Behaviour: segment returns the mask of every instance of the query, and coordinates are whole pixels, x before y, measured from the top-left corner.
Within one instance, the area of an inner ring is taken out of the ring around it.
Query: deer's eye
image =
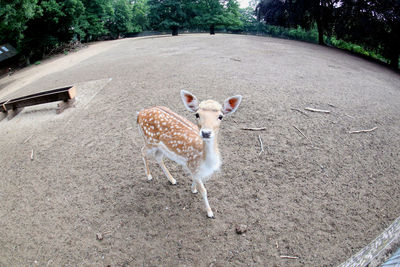
[[[197,119],[200,117],[198,113],[195,114],[195,115]]]
[[[223,119],[223,116],[221,115],[219,115],[218,119],[221,120]]]

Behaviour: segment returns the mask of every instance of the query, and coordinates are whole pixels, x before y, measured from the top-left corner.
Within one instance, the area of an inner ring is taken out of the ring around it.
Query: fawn
[[[176,185],[176,181],[170,174],[163,161],[164,156],[183,166],[191,177],[193,182],[191,188],[192,193],[201,192],[205,204],[208,217],[214,218],[214,216],[207,199],[207,192],[203,182],[208,180],[214,172],[220,168],[221,162],[217,141],[220,123],[224,116],[231,114],[236,111],[243,97],[239,95],[226,99],[223,106],[214,100],[207,100],[199,103],[196,97],[189,92],[182,90],[181,97],[186,108],[190,111],[195,113],[198,126],[186,119],[173,112],[168,108],[160,106],[145,109],[139,112],[137,118],[140,133],[144,138],[145,144],[141,151],[145,167],[145,171],[148,181],[152,179],[147,160],[147,156],[152,155],[156,160],[172,185]]]

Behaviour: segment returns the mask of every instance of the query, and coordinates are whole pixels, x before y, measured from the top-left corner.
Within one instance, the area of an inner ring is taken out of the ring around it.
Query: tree
[[[149,29],[149,21],[148,17],[149,13],[149,7],[147,1],[148,0],[137,0],[133,2],[132,11],[132,17],[133,31],[136,32],[140,32]]]
[[[63,24],[65,25],[69,25],[69,30],[72,30],[75,36],[74,36],[77,40],[81,40],[81,38],[85,37],[85,32],[82,30],[87,27],[87,22],[84,15],[85,15],[85,8],[81,0],[65,0],[63,4],[63,6],[64,12],[66,16],[64,16],[63,20],[65,20]]]
[[[110,27],[110,32],[117,38],[119,38],[121,33],[124,33],[131,32],[133,29],[132,19],[133,17],[131,4],[126,1],[128,0],[116,0],[113,4],[113,16],[111,20]]]
[[[38,9],[37,0],[23,0],[5,1],[1,0],[0,3],[0,43],[10,43],[18,49],[24,37],[23,33],[27,27],[26,24],[30,19],[34,17],[37,10]]]
[[[233,31],[242,31],[243,23],[240,19],[241,14],[240,13],[239,8],[239,4],[237,0],[228,0],[224,14],[224,23],[227,29]]]
[[[96,40],[102,36],[107,35],[110,33],[109,29],[112,17],[113,17],[113,11],[112,4],[111,0],[82,0],[85,8],[85,18],[84,16],[85,23],[82,24],[82,29],[85,35],[85,41]]]
[[[311,1],[307,0],[288,0],[284,1],[278,0],[262,0],[256,7],[257,16],[259,20],[263,19],[267,23],[273,25],[287,27],[295,27],[299,26],[305,29],[312,29],[316,23],[317,27],[319,44],[324,45],[323,35],[326,34],[331,35],[333,27],[332,26],[334,22],[333,17],[335,6],[341,0],[321,0],[317,1],[315,0]]]
[[[149,18],[150,24],[153,29],[160,30],[168,30],[168,29],[172,30],[172,35],[178,35],[178,29],[185,23],[186,15],[184,12],[184,7],[182,1],[178,0],[148,0],[149,8]]]
[[[219,0],[199,0],[196,8],[197,12],[194,18],[194,23],[202,28],[208,28],[211,34],[215,34],[215,27],[218,26],[224,25],[224,12],[222,4]]]
[[[23,32],[23,39],[21,39],[19,47],[25,57],[28,64],[29,64],[32,57],[35,60],[40,59],[53,48],[62,43],[65,43],[71,40],[74,34],[73,27],[77,17],[79,18],[83,11],[83,4],[78,0],[69,0],[65,1],[57,0],[43,0],[37,4],[35,15],[26,22],[24,31]]]
[[[288,27],[287,18],[287,12],[285,7],[284,2],[283,2],[279,0],[261,0],[259,4],[256,7],[256,12],[258,21],[262,20],[266,22],[268,24],[278,26]]]
[[[257,30],[258,20],[257,22],[257,17],[255,16],[255,12],[253,8],[249,6],[250,7],[243,8],[239,10],[240,14],[240,19],[242,22],[243,26],[243,30],[246,32],[253,32]]]
[[[389,59],[390,65],[394,68],[398,69],[400,50],[400,0],[388,0],[384,1],[374,0],[343,0],[337,10],[338,18],[335,27],[335,32],[339,38],[344,40],[362,45],[365,47],[382,54],[385,57]]]

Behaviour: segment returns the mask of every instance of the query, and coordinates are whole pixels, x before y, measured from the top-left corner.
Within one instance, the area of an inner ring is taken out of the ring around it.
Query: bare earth
[[[344,261],[371,241],[400,215],[400,76],[387,69],[337,50],[300,42],[252,36],[196,34],[173,37],[139,38],[96,43],[75,53],[43,62],[0,80],[0,100],[68,85],[76,85],[78,95],[76,106],[56,116],[53,104],[27,108],[12,120],[2,119],[0,126],[0,266],[329,266],[334,266]],[[221,171],[206,184],[208,197],[217,219],[207,219],[201,197],[190,192],[191,182],[180,167],[168,160],[167,165],[179,184],[172,187],[155,161],[150,161],[154,180],[146,181],[140,150],[143,144],[135,123],[136,111],[154,105],[164,105],[194,121],[194,116],[185,110],[179,96],[180,89],[191,91],[201,99],[213,98],[222,102],[228,96],[240,94],[244,97],[238,111],[222,123],[220,147],[224,162]],[[305,107],[331,110],[330,114],[304,112]],[[268,127],[264,132],[243,131],[241,127]],[[235,232],[236,225],[247,225],[247,232],[240,235]],[[354,130],[369,129],[379,127],[370,133],[348,134]],[[260,155],[259,134],[263,141],[265,152]],[[303,110],[305,115],[291,108]],[[281,255],[297,257],[288,259]],[[102,240],[96,238],[100,232]]]

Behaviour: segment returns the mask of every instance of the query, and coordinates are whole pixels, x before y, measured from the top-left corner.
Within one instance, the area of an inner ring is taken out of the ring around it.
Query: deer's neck
[[[202,171],[201,172],[206,176],[210,176],[214,171],[218,170],[221,164],[220,156],[218,147],[217,136],[215,136],[213,140],[208,142],[203,141],[203,162],[201,167]]]

